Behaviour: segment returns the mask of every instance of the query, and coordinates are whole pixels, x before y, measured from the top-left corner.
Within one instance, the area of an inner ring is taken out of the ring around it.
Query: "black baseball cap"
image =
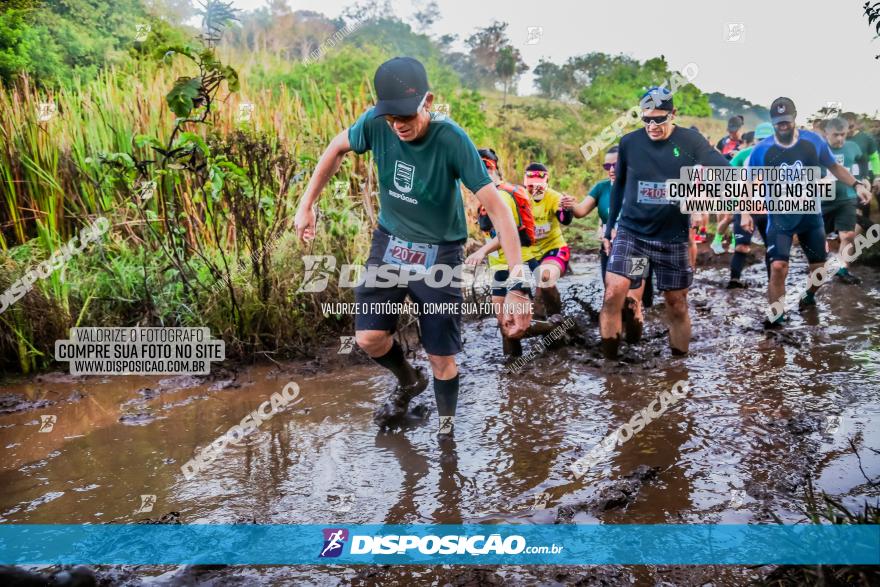
[[[374,78],[374,84],[378,98],[373,114],[377,117],[386,115],[403,116],[410,116],[416,113],[429,90],[426,70],[418,60],[410,57],[396,57],[381,64],[376,71]]]
[[[482,159],[488,159],[497,163],[498,159],[497,155],[493,149],[489,148],[482,148],[478,149],[478,153]]]
[[[735,115],[728,120],[727,129],[729,131],[733,131],[738,130],[744,126],[744,118],[739,115]]]
[[[792,100],[786,97],[779,97],[772,102],[770,109],[771,120],[774,125],[783,122],[793,122],[797,113],[794,103]]]

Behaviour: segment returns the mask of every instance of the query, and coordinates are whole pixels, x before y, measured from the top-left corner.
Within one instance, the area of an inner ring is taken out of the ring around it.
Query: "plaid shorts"
[[[649,268],[653,271],[659,291],[665,291],[685,289],[691,287],[693,276],[693,270],[690,265],[688,254],[689,243],[670,243],[640,239],[619,229],[613,241],[607,271],[630,279],[633,285],[638,285],[646,275]]]

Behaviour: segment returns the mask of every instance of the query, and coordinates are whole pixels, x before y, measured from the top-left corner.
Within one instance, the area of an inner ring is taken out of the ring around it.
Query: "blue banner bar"
[[[0,525],[0,564],[259,564],[278,565],[299,564],[538,564],[543,565],[660,564],[724,564],[747,565],[770,564],[880,564],[880,525],[426,525],[120,525]]]

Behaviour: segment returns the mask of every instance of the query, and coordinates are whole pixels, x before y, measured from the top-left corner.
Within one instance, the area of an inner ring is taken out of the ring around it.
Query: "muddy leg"
[[[780,260],[772,260],[770,268],[770,278],[768,286],[768,295],[770,303],[781,299],[784,304],[785,290],[785,283],[788,271],[788,262]]]
[[[428,382],[422,369],[415,368],[408,362],[399,343],[393,340],[390,331],[362,330],[356,332],[356,340],[358,344],[373,360],[393,373],[398,378],[398,384],[391,392],[383,405],[375,411],[373,419],[376,424],[382,428],[395,427],[402,421],[408,410],[410,401],[427,387]]]
[[[603,305],[600,315],[600,334],[602,341],[602,350],[606,358],[613,359],[617,358],[622,324],[622,311],[630,284],[630,280],[620,275],[608,272],[606,276],[606,285]]]
[[[545,318],[557,314],[561,313],[562,307],[560,294],[556,286],[557,281],[561,275],[561,268],[557,262],[549,260],[541,264],[537,270],[539,277],[537,285],[536,303],[540,294],[543,313],[540,315]]]
[[[674,354],[679,355],[683,355],[687,353],[691,336],[691,324],[688,311],[687,297],[688,289],[682,289],[663,292],[667,308],[667,314],[669,322],[669,329],[670,345]]]

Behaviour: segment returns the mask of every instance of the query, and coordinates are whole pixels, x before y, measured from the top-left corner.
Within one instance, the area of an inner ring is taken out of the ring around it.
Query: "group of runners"
[[[432,114],[433,98],[424,66],[413,58],[398,57],[381,64],[373,78],[378,102],[332,141],[319,160],[301,200],[294,223],[298,237],[305,242],[315,238],[317,200],[349,150],[359,154],[372,151],[378,177],[380,210],[366,265],[399,272],[428,271],[433,265],[478,265],[487,259],[493,275],[492,290],[505,353],[518,354],[522,339],[534,328],[532,298],[536,317],[549,317],[562,311],[556,281],[566,272],[571,254],[562,228],[596,209],[602,224],[601,270],[605,292],[599,327],[602,351],[608,359],[617,358],[621,342],[636,343],[642,334],[642,305],[655,286],[664,296],[671,352],[677,356],[688,353],[691,331],[687,295],[693,280],[696,241],[703,239],[702,220],[691,218],[666,196],[666,180],[679,179],[683,166],[820,166],[837,179],[836,200],[824,203],[824,214],[740,214],[720,218],[713,250],[723,249],[723,236],[729,224],[734,228],[730,287],[744,287],[741,277],[755,228],[766,245],[765,261],[769,277],[768,299],[771,303],[784,297],[792,241],[796,235],[812,270],[826,261],[826,226],[836,230],[843,244],[853,239],[856,203],[869,203],[871,172],[880,176],[875,144],[861,147],[858,126],[843,118],[827,121],[822,130],[827,137],[797,127],[795,104],[788,98],[777,98],[771,105],[771,123],[759,125],[752,133],[740,134],[745,122],[737,116],[728,123],[729,134],[714,147],[695,129],[677,126],[673,95],[663,87],[650,88],[640,100],[642,127],[621,137],[618,145],[607,150],[603,167],[609,178],[596,184],[582,201],[551,188],[549,168],[535,161],[525,168],[521,185],[503,180],[498,154],[491,148],[478,149],[464,131],[449,118]],[[411,400],[428,387],[426,370],[411,363],[394,337],[398,315],[362,312],[355,316],[356,342],[369,356],[396,376],[397,384],[385,403],[376,410],[374,420],[381,428],[400,424]],[[462,350],[461,314],[454,312],[419,314],[421,338],[432,372],[441,438],[452,434],[459,390],[459,375],[455,357]],[[461,286],[406,279],[397,288],[363,283],[354,289],[358,307],[382,307],[381,302],[403,302],[407,295],[415,304],[457,304],[463,299]],[[464,260],[468,229],[460,183],[467,187],[479,201],[478,223],[487,236],[485,244]],[[815,284],[801,297],[801,305],[815,304]],[[777,327],[787,318],[784,312],[765,326]]]

